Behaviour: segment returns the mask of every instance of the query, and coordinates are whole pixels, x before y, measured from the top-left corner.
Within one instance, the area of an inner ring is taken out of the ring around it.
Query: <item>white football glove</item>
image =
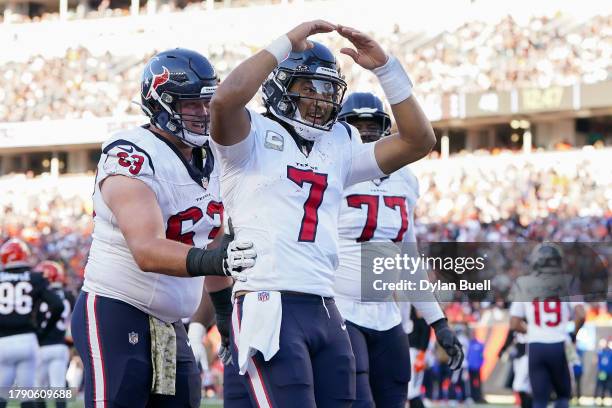
[[[252,242],[250,241],[234,241],[234,232],[231,219],[228,218],[228,224],[227,233],[225,234],[221,246],[226,245],[226,254],[223,261],[223,270],[226,276],[230,276],[236,280],[243,282],[248,279],[242,273],[243,271],[254,266],[257,255]]]
[[[192,351],[195,357],[196,363],[200,364],[202,371],[207,371],[209,370],[207,353],[202,341],[206,331],[205,327],[200,323],[196,322],[192,322],[189,324],[188,335],[189,343],[190,343]]]
[[[254,266],[257,255],[253,247],[253,243],[250,241],[232,241],[227,248],[226,256],[223,262],[223,267],[226,275],[230,276],[239,281],[246,282],[246,276],[242,274],[243,271]]]

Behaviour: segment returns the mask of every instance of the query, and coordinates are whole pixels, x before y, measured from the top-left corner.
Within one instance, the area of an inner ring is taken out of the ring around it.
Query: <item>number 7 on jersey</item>
[[[299,186],[303,188],[305,184],[311,184],[309,194],[304,204],[304,213],[301,224],[298,241],[303,242],[315,242],[318,221],[318,210],[323,200],[323,197],[328,185],[327,180],[327,174],[317,173],[311,170],[298,169],[287,165],[287,177]]]

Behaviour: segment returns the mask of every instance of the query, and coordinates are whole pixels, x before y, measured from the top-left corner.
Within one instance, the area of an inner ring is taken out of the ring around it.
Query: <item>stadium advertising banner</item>
[[[504,91],[502,92],[484,92],[467,94],[465,100],[466,110],[466,117],[473,117],[507,115],[512,114],[511,103],[511,92]]]
[[[581,108],[591,108],[608,107],[612,105],[612,81],[607,81],[605,82],[600,82],[592,84],[585,84],[580,86],[580,96]]]

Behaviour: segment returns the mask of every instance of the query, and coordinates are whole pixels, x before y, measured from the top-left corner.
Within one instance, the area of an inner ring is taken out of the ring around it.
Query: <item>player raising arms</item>
[[[10,239],[0,247],[0,390],[6,394],[6,387],[14,385],[18,387],[34,387],[38,357],[38,344],[36,336],[35,317],[36,311],[34,306],[44,301],[48,306],[49,318],[49,326],[55,325],[61,317],[63,307],[60,299],[49,287],[48,282],[41,273],[32,271],[32,262],[30,250],[24,242],[18,239]],[[0,394],[0,407],[5,407],[6,403]],[[22,406],[34,406],[32,402],[22,403]],[[48,326],[41,334],[45,335],[49,330]]]
[[[356,184],[345,189],[339,220],[339,265],[335,281],[336,304],[341,314],[347,321],[347,328],[356,361],[357,385],[355,407],[404,407],[411,373],[411,355],[408,337],[402,327],[402,315],[390,292],[388,301],[361,302],[361,247],[363,242],[405,242],[416,247],[416,237],[414,227],[414,211],[419,194],[418,180],[407,166],[387,176]],[[381,100],[371,93],[353,93],[347,97],[338,118],[354,126],[365,143],[373,143],[388,135],[391,127],[390,117],[384,110]],[[438,341],[450,356],[449,362],[452,368],[460,368],[463,357],[461,346],[451,330],[437,301],[433,294],[420,293],[414,304],[425,318],[428,324],[435,328]],[[410,306],[406,303],[401,305],[409,310]],[[424,274],[420,279],[428,279]]]
[[[199,372],[181,319],[192,315],[200,301],[204,284],[202,276],[217,277],[206,281],[208,290],[221,289],[230,284],[228,276],[254,263],[254,253],[249,242],[231,242],[231,235],[224,235],[217,249],[205,249],[220,230],[223,209],[219,196],[219,179],[214,157],[207,145],[209,130],[208,105],[219,81],[214,68],[204,56],[191,50],[175,49],[157,54],[145,66],[141,84],[142,109],[152,121],[149,125],[119,132],[104,143],[96,174],[94,195],[95,225],[82,293],[78,297],[72,319],[72,335],[84,365],[86,407],[145,407],[199,407],[201,390]]]
[[[426,155],[435,143],[435,137],[430,124],[412,94],[412,84],[397,59],[386,54],[377,42],[359,31],[320,20],[301,24],[237,66],[219,87],[211,103],[211,127],[212,145],[221,164],[221,187],[225,207],[234,222],[237,238],[252,241],[257,248],[258,262],[248,273],[247,282],[236,282],[232,344],[233,361],[243,374],[242,381],[226,381],[225,406],[324,407],[350,406],[355,397],[355,362],[346,328],[333,300],[334,272],[338,265],[337,234],[338,216],[345,187],[363,181],[382,177]],[[307,40],[310,35],[335,30],[355,46],[341,50],[361,66],[377,75],[391,105],[400,133],[369,144],[360,144],[357,129],[336,121],[346,87],[333,55],[325,46]],[[262,86],[267,115],[262,115],[244,108]],[[235,397],[246,394],[235,387],[248,391],[251,403]]]
[[[570,275],[564,273],[562,250],[556,244],[544,243],[536,246],[530,256],[530,265],[534,273],[518,278],[513,289],[513,302],[510,309],[511,320],[510,329],[527,335],[528,369],[534,408],[543,408],[547,406],[553,388],[556,394],[555,408],[568,408],[571,395],[571,382],[570,369],[566,353],[566,342],[571,341],[566,329],[573,313],[574,320],[573,340],[585,321],[584,304],[561,299],[568,297],[572,284]]]

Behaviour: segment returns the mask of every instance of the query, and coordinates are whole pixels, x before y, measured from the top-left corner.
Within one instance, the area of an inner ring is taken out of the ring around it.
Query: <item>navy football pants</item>
[[[280,349],[270,361],[266,362],[260,352],[253,356],[249,370],[242,376],[238,374],[237,363],[237,350],[232,333],[231,342],[233,364],[224,369],[224,408],[266,407],[335,408],[350,407],[355,397],[355,362],[346,327],[333,299],[312,295],[290,294],[282,293],[282,319],[279,344]],[[234,305],[235,320],[241,322],[244,297],[238,297]],[[232,327],[232,331],[239,331],[240,327]]]
[[[352,408],[371,408],[375,407],[396,408],[403,408],[406,404],[408,385],[411,374],[410,354],[408,336],[403,330],[401,324],[385,331],[380,331],[362,327],[347,321],[346,323],[356,361],[356,400]]]
[[[152,376],[151,346],[149,322],[149,315],[122,301],[81,292],[76,302],[72,318],[72,334],[76,348],[80,355],[84,366],[85,394],[85,408],[136,408],[145,407],[166,408],[199,407],[201,396],[201,381],[198,367],[188,342],[185,328],[181,322],[174,323],[177,345],[177,366],[175,396],[151,394]]]
[[[563,408],[568,406],[568,401],[571,396],[571,379],[568,364],[565,353],[565,347],[563,342],[557,343],[529,343],[528,348],[529,374],[532,389],[533,405],[534,408],[546,408],[552,390],[554,389],[557,399],[555,406],[557,408]]]

